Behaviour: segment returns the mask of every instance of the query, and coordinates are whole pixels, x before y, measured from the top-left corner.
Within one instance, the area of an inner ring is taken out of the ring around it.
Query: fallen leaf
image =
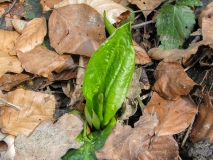
[[[202,11],[199,15],[198,19],[198,23],[201,28],[202,26],[202,20],[205,16],[205,18],[210,18],[208,17],[212,16],[213,10],[213,2],[208,1],[210,2]],[[206,3],[208,3],[207,1]]]
[[[146,19],[148,15],[156,8],[162,3],[162,0],[157,0],[153,1],[147,0],[128,0],[130,3],[135,4],[139,7],[137,8],[140,8],[143,13],[145,17]]]
[[[158,120],[156,115],[145,114],[141,117],[140,117],[139,121],[135,123],[134,128],[130,128],[132,127],[127,125],[125,126],[121,125],[123,124],[118,123],[111,132],[105,143],[104,147],[96,153],[97,160],[98,159],[108,159],[112,160],[119,159],[125,160],[134,159],[138,159],[139,155],[144,151],[148,149],[149,144],[151,141],[151,137],[154,136],[154,128],[157,126]]]
[[[201,56],[200,60],[199,61],[200,65],[203,66],[209,66],[209,67],[213,66],[213,53],[212,49],[208,48],[209,49],[204,50],[202,55]]]
[[[76,66],[74,64],[74,63],[70,55],[59,55],[56,53],[47,49],[46,47],[42,46],[38,45],[40,46],[37,46],[32,50],[28,52],[24,53],[23,53],[20,51],[17,52],[17,55],[21,63],[23,68],[28,72],[35,74],[40,75],[44,77],[51,77],[53,71],[58,72],[60,72],[67,69],[71,69]]]
[[[162,62],[160,62],[157,67],[154,73],[154,74],[156,81],[152,89],[158,93],[161,96],[168,100],[176,100],[182,95],[188,95],[190,91],[196,83],[190,78],[188,76],[181,65],[177,62],[168,63]]]
[[[0,153],[0,158],[3,160],[8,160],[12,159],[10,160],[14,159],[15,153],[15,149],[14,144],[15,136],[4,134],[1,132],[0,133],[0,141],[5,143],[7,145],[6,148],[7,146],[6,150],[1,150]]]
[[[213,32],[212,28],[213,22],[213,17],[209,18],[205,18],[205,16],[202,20],[202,30],[203,40],[206,40],[211,41],[211,44],[208,45],[212,48],[213,48]]]
[[[212,105],[209,93],[207,92],[204,96],[204,104],[203,104],[199,106],[199,113],[192,130],[191,135],[191,141],[194,143],[198,141],[202,138],[205,137],[205,138],[209,138],[212,143],[213,143],[213,120],[212,122],[213,116],[213,105]]]
[[[42,121],[48,119],[52,119],[54,113],[55,107],[55,100],[53,95],[46,94],[32,91],[29,91],[21,89],[17,89],[17,90],[7,93],[9,94],[1,95],[0,98],[1,98],[9,102],[22,108],[21,112],[5,106],[1,107],[2,113],[0,116],[0,127],[2,132],[17,136],[19,134],[25,134],[27,137],[35,127]]]
[[[12,24],[16,31],[20,33],[21,34],[25,27],[27,23],[26,21],[17,19],[13,19],[12,22]]]
[[[84,55],[90,57],[94,51],[96,51],[100,45],[106,40],[105,33],[105,29],[102,17],[96,10],[89,6],[85,4],[72,4],[74,5],[69,5],[56,9],[54,9],[49,19],[49,33],[50,43],[53,48],[60,54],[67,53]]]
[[[40,123],[28,138],[26,136],[22,134],[17,136],[15,140],[15,146],[16,152],[15,159],[18,160],[31,160],[35,159],[58,160],[70,149],[75,149],[80,148],[81,144],[75,140],[75,139],[82,130],[83,128],[83,120],[78,117],[78,116],[71,114],[64,114],[57,122],[53,124],[51,120],[46,120]]]
[[[144,49],[138,45],[135,41],[133,41],[133,45],[135,50],[136,58],[136,64],[142,64],[142,65],[152,62],[152,61]]]
[[[42,44],[43,40],[44,42],[44,37],[46,34],[47,33],[46,20],[45,18],[35,18],[26,24],[26,26],[22,32],[21,36],[18,39],[13,51],[10,52],[11,55],[16,55],[16,51],[20,51],[24,53],[30,51],[35,48],[35,46]]]
[[[112,0],[76,0],[64,0],[58,4],[54,5],[54,8],[57,8],[65,6],[69,4],[81,4],[83,3],[89,5],[99,12],[103,17],[104,10],[106,13],[106,15],[111,24],[113,24],[117,21],[117,17],[119,17],[119,15],[127,10],[126,8],[125,8],[121,5],[116,3]]]
[[[144,111],[150,113],[150,114],[157,113],[158,118],[159,122],[157,127],[155,129],[155,134],[156,132],[157,136],[170,135],[176,134],[181,132],[185,130],[192,122],[194,116],[197,112],[197,107],[195,103],[193,102],[189,96],[181,96],[178,100],[174,101],[166,100],[161,97],[155,92],[154,92],[149,102],[145,108]]]
[[[0,79],[0,90],[9,91],[15,86],[19,84],[24,81],[29,80],[31,77],[27,74],[4,74]]]
[[[48,8],[53,9],[55,4],[57,4],[61,2],[63,0],[43,0],[44,2],[44,6],[45,4],[47,8],[48,6]]]
[[[21,64],[20,61],[16,58],[18,57],[12,56],[8,56],[10,55],[2,57],[0,55],[0,77],[2,77],[6,72],[21,73],[23,70],[22,66],[21,68]]]
[[[55,80],[53,81],[65,80],[69,80],[73,78],[76,78],[77,72],[77,68],[73,68],[71,69],[62,71],[62,72],[55,74],[53,79]]]
[[[79,61],[79,65],[78,72],[76,78],[76,84],[74,86],[74,90],[70,98],[71,98],[71,102],[70,100],[69,106],[70,106],[74,105],[77,101],[81,100],[83,96],[82,89],[83,82],[85,70],[86,66],[87,67],[89,60],[89,58],[88,57],[80,56]]]

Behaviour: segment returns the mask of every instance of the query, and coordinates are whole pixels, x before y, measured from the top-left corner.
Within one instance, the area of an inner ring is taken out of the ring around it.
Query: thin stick
[[[132,26],[132,29],[139,28],[140,28],[146,25],[151,23],[155,23],[155,20],[151,20],[149,21],[148,21],[138,24]]]

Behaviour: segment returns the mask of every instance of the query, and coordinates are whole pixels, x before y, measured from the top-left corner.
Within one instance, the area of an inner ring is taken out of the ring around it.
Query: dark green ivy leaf
[[[43,11],[42,7],[40,3],[40,0],[25,0],[24,4],[25,12],[22,16],[26,19],[29,19],[38,18],[42,17],[42,13]]]
[[[89,135],[88,139],[84,139],[84,143],[81,147],[76,150],[71,150],[66,153],[62,158],[62,160],[95,160],[97,159],[95,155],[95,151],[97,151],[101,149],[104,145],[106,140],[114,126],[116,122],[117,121],[113,118],[108,125],[103,131],[97,131],[93,132]]]
[[[179,48],[183,43],[186,37],[187,38],[188,38],[192,30],[195,23],[195,17],[193,13],[190,8],[185,6],[179,5],[175,6],[168,4],[164,5],[163,5],[158,16],[157,17],[157,24],[156,22],[157,28],[157,32],[160,37],[161,44],[160,48],[165,49],[170,49]]]
[[[193,7],[196,6],[202,6],[202,2],[199,0],[176,0],[176,3],[181,5],[185,5]]]

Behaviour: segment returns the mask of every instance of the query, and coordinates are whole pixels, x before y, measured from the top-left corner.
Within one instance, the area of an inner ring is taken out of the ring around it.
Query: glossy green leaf
[[[181,5],[185,5],[193,7],[196,6],[202,6],[202,2],[199,0],[176,0],[176,3]]]
[[[104,10],[104,22],[107,32],[111,35],[116,29],[110,22],[107,18],[106,16],[106,12]]]
[[[160,37],[161,44],[160,48],[164,49],[168,49],[179,48],[180,45],[181,47],[184,41],[186,37],[187,38],[188,38],[192,30],[195,23],[195,17],[193,13],[189,7],[179,5],[175,6],[174,5],[166,4],[167,5],[163,5],[158,16],[157,17],[157,24],[156,22],[157,28],[157,32]]]
[[[81,147],[76,150],[71,150],[66,153],[62,158],[62,160],[96,160],[95,151],[97,151],[101,149],[105,143],[106,140],[114,126],[116,122],[115,118],[114,117],[103,131],[96,131],[90,134],[88,138],[84,139],[84,143]],[[83,139],[83,136],[82,137]]]
[[[133,46],[132,42],[131,31],[131,27],[129,22],[116,30],[99,48],[92,56],[87,67],[84,77],[83,86],[83,93],[85,97],[86,101],[85,115],[87,120],[89,124],[99,130],[98,122],[100,122],[103,129],[107,125],[112,117],[114,117],[117,111],[120,107],[127,93],[134,69],[135,61],[135,55]],[[101,95],[104,97],[101,101],[97,99],[97,95]],[[98,100],[99,101],[101,104],[103,100],[103,105],[97,104]],[[104,109],[99,109],[100,106]],[[103,116],[103,121],[101,120]],[[102,116],[99,115],[102,114]]]

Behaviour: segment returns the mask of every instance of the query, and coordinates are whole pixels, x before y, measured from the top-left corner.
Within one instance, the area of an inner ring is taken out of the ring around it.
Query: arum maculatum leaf
[[[131,81],[135,63],[135,55],[133,46],[132,41],[131,33],[131,29],[130,22],[122,26],[115,31],[110,36],[99,48],[92,56],[87,67],[84,77],[83,86],[83,93],[86,100],[85,115],[89,125],[93,127],[98,130],[105,127],[109,122],[113,118],[120,107],[126,95]]]

